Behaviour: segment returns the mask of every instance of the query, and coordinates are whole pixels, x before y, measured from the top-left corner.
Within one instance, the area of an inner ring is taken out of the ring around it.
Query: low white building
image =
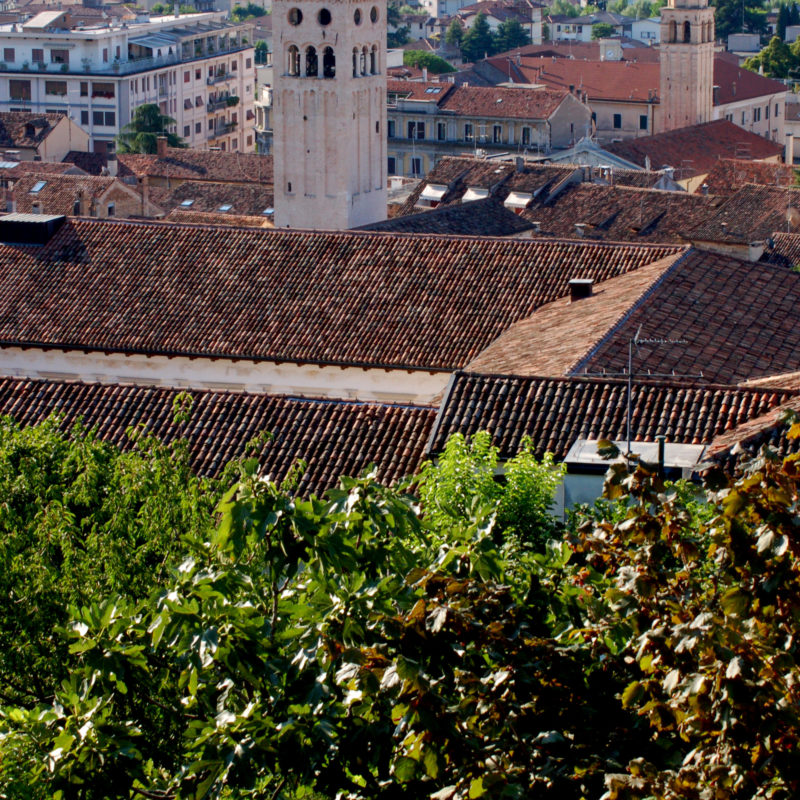
[[[254,104],[255,90],[254,54],[250,25],[231,23],[219,12],[151,18],[142,17],[140,22],[92,27],[74,24],[67,9],[39,13],[26,22],[0,25],[0,111],[23,111],[65,113],[89,133],[91,150],[111,155],[120,129],[130,121],[135,107],[152,102],[177,122],[173,130],[193,148],[218,147],[223,150],[254,151]]]

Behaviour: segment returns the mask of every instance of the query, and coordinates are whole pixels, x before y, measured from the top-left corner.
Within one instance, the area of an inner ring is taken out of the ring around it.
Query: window
[[[248,135],[247,138],[247,146],[252,146],[252,135]]]
[[[46,185],[47,181],[37,181],[33,186],[30,191],[31,194],[36,194],[40,192]]]
[[[30,80],[25,80],[11,79],[9,82],[9,95],[12,100],[31,101],[31,84]]]
[[[316,50],[312,45],[306,49],[305,57],[306,67],[306,77],[316,77],[318,74],[318,63]]]
[[[69,50],[55,49],[50,50],[51,58],[51,62],[61,64],[69,64]]]
[[[622,129],[622,121],[621,114],[613,114],[613,129]]]
[[[410,159],[411,167],[411,172],[412,176],[419,177],[422,175],[422,161],[421,157],[413,157]]]
[[[32,62],[36,64],[44,63],[44,49],[32,48]]]
[[[725,115],[725,119],[730,122],[734,121],[733,120],[733,114],[731,113]]]
[[[88,82],[84,81],[80,81],[80,96],[83,97],[87,97],[88,95]]]
[[[251,58],[247,58],[245,62],[246,68],[246,69],[250,69],[252,66],[252,60]]]
[[[191,73],[187,70],[188,71],[184,71],[183,79],[184,83],[186,83],[190,82],[191,77]]]
[[[186,138],[190,136],[191,132],[191,126],[189,125],[185,125],[183,129],[183,137]]]
[[[45,81],[45,93],[49,95],[65,96],[67,93],[67,81]]]
[[[396,126],[395,120],[390,119],[387,123],[388,127],[388,138],[394,138],[396,134],[395,132]]]
[[[107,216],[110,217],[114,217],[115,215],[115,204],[116,203],[112,202],[107,204]]]
[[[531,145],[531,131],[530,127],[522,127],[521,143],[524,145]]]
[[[89,114],[88,110],[81,110],[81,124],[84,125],[88,126],[89,124]]]
[[[108,48],[103,48],[102,51],[102,57],[103,63],[108,63],[109,59],[109,53]]]
[[[230,68],[231,72],[236,71],[237,71],[238,65],[236,61],[232,61],[234,62],[231,62],[231,66]]]
[[[648,130],[648,115],[644,114],[639,116],[639,130]]]
[[[770,107],[768,103],[765,107],[765,119],[769,119],[770,117]]]
[[[300,75],[300,55],[299,50],[296,46],[292,45],[288,48],[287,55],[287,74],[290,76],[296,77]]]
[[[121,49],[119,45],[118,44],[115,48],[115,57],[118,61],[121,57]]]
[[[76,199],[73,203],[73,216],[80,216],[81,212],[81,204],[79,199]]]
[[[492,131],[492,143],[498,144],[502,142],[502,125],[494,125]]]
[[[774,109],[774,116],[777,118],[779,115],[779,104],[776,103]]]
[[[742,111],[741,116],[741,125],[745,125],[746,123],[746,112],[744,111]]]
[[[378,73],[378,67],[377,46],[373,45],[373,46],[370,52],[370,73],[374,75]]]
[[[437,140],[442,141],[446,141],[446,123],[442,122],[437,122]]]
[[[202,123],[200,122],[196,122],[195,125],[195,133],[199,135],[202,131]]]
[[[223,213],[226,213],[232,210],[233,206],[230,204],[226,203],[221,205],[217,210]]]
[[[396,161],[395,157],[388,157],[387,166],[387,171],[390,176],[396,174]]]
[[[408,139],[425,139],[425,126],[424,122],[416,121],[408,121]]]
[[[331,78],[335,77],[335,56],[332,47],[326,46],[323,50],[323,78]],[[248,85],[247,90],[249,94],[250,88]]]
[[[179,205],[183,208],[189,208],[193,205],[194,201],[193,199],[186,199],[188,200],[183,200]]]
[[[200,80],[201,78],[201,69],[199,68],[195,70],[195,80]]]
[[[94,125],[103,126],[115,126],[116,123],[115,118],[115,111],[92,111],[92,120]]]
[[[474,131],[472,123],[464,123],[464,141],[469,142],[474,141]]]
[[[6,62],[15,62],[15,48],[4,48],[3,53],[3,60]]]
[[[95,98],[114,99],[115,95],[115,87],[114,83],[96,82],[92,82],[92,97]]]
[[[761,118],[761,109],[760,107],[758,108],[754,108],[753,111],[753,122],[759,122]]]

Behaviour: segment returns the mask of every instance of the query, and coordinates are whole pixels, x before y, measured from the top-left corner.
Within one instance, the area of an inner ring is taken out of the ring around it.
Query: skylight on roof
[[[274,208],[270,207],[266,208],[262,211],[262,215],[269,216],[273,216],[274,214]]]
[[[39,180],[35,183],[31,189],[29,193],[38,193],[45,187],[47,182]]]
[[[0,161],[0,169],[12,169],[17,166],[20,162],[6,161]]]
[[[233,208],[232,204],[224,204],[219,207],[219,211],[224,213],[229,211]]]
[[[188,199],[181,202],[179,206],[186,208],[190,207],[193,205],[194,201],[193,199]]]
[[[425,91],[426,94],[436,94],[441,92],[441,87],[428,87]]]

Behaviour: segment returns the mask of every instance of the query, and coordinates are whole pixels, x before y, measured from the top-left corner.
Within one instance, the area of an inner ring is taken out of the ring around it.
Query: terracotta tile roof
[[[573,60],[600,61],[601,57],[600,43],[596,41],[586,42],[566,42],[557,41],[544,43],[540,45],[533,44],[514,49],[507,54],[499,54],[488,59],[491,63],[495,59],[501,60],[510,57],[515,59],[518,53],[521,57],[565,58]],[[622,59],[629,61],[638,61],[659,62],[658,48],[648,46],[643,42],[625,37],[621,37],[620,41],[622,46]]]
[[[396,95],[402,99],[433,101],[439,102],[449,93],[455,89],[453,83],[433,81],[388,79],[387,84],[387,92],[391,95]]]
[[[648,156],[653,169],[669,166],[676,168],[676,178],[683,179],[710,172],[719,158],[735,158],[746,150],[753,159],[773,158],[782,154],[783,146],[741,128],[731,122],[723,119],[654,135],[606,145],[605,150],[643,167]]]
[[[776,186],[795,186],[795,172],[793,166],[782,163],[752,160],[720,158],[714,165],[704,181],[708,188],[708,193],[719,196],[729,196],[747,184],[758,184]],[[696,192],[701,191],[699,186]]]
[[[264,228],[273,227],[271,219],[263,215],[255,216],[248,216],[229,213],[212,213],[184,210],[178,208],[170,212],[165,219],[166,222],[181,224],[218,225],[237,227]]]
[[[439,103],[440,109],[458,115],[510,119],[548,119],[557,109],[569,93],[565,90],[539,89],[518,87],[514,88],[459,86],[445,96]]]
[[[51,132],[54,127],[64,118],[65,114],[45,113],[46,114],[23,112],[0,112],[0,147],[7,148],[36,148]]]
[[[525,220],[540,222],[539,236],[576,237],[576,223],[583,224],[584,237],[609,241],[686,243],[685,231],[708,217],[722,202],[720,198],[678,192],[589,184],[570,185],[552,201],[541,204],[534,203],[521,214]]]
[[[685,250],[667,246],[617,246],[571,242],[368,233],[258,230],[74,219],[67,221],[43,248],[0,246],[0,342],[152,354],[172,354],[448,370],[465,365],[515,321],[530,316],[534,309],[566,293],[569,279],[576,276],[602,279],[621,274]]]
[[[73,164],[79,167],[88,174],[93,175],[101,175],[103,169],[107,167],[107,159],[105,155],[99,153],[74,151],[69,151],[63,160],[63,163]]]
[[[431,453],[440,452],[449,436],[457,432],[470,436],[481,429],[490,431],[503,459],[519,452],[523,437],[530,436],[538,458],[549,451],[562,460],[577,438],[624,440],[627,434],[627,388],[625,380],[499,376],[458,373],[453,378],[431,437]],[[637,381],[632,386],[632,430],[634,441],[654,441],[657,435],[665,435],[669,442],[687,444],[708,444],[717,436],[778,407],[792,397],[792,393],[770,390],[742,389],[738,387]]]
[[[463,17],[473,16],[482,13],[502,21],[512,19],[520,22],[530,24],[531,20],[530,10],[525,8],[524,4],[516,4],[512,2],[498,2],[491,0],[483,0],[472,4],[463,6],[456,12],[456,16]],[[533,3],[534,7],[542,8],[541,4]]]
[[[761,259],[762,261],[790,268],[795,268],[800,266],[800,234],[796,233],[792,233],[774,232],[771,236],[773,243],[772,247],[767,247]]]
[[[666,257],[628,274],[610,279],[594,287],[593,295],[575,302],[563,297],[539,308],[531,317],[518,321],[498,337],[467,366],[469,371],[500,374],[561,376],[568,373],[575,364],[604,338],[626,315],[631,307],[639,303],[676,264],[675,257]],[[584,278],[582,274],[575,274],[575,278]]]
[[[520,234],[531,230],[531,224],[505,207],[502,202],[493,197],[471,202],[442,206],[425,213],[409,214],[362,227],[361,230],[392,232],[460,235],[493,236],[511,236]]]
[[[777,374],[742,382],[743,386],[767,388],[780,388],[800,390],[800,371],[794,371],[790,372]]]
[[[763,76],[739,66],[738,57],[733,54],[716,54],[714,61],[714,85],[720,87],[716,95],[714,105],[721,105],[755,98],[767,95],[786,92],[786,86],[779,81]]]
[[[173,190],[162,187],[150,186],[150,199],[166,212],[176,209],[212,213],[228,213],[249,216],[261,215],[265,209],[274,207],[274,194],[272,184],[251,183],[247,184],[223,183],[208,181],[186,181]],[[231,206],[228,212],[221,212],[223,206]]]
[[[161,159],[156,155],[130,154],[118,154],[118,176],[153,177],[173,178],[188,180],[206,180],[224,182],[248,182],[271,183],[273,179],[273,163],[272,156],[246,153],[167,148],[167,158]]]
[[[356,475],[371,463],[376,463],[379,480],[392,482],[418,469],[436,411],[429,408],[301,399],[273,395],[191,390],[193,405],[190,419],[181,430],[174,423],[173,403],[180,390],[160,388],[0,378],[0,414],[13,416],[21,425],[37,424],[56,411],[61,415],[63,428],[69,429],[79,418],[89,428],[96,428],[100,438],[127,449],[131,444],[125,430],[140,424],[167,443],[182,434],[189,442],[193,468],[200,474],[216,476],[230,459],[244,454],[246,444],[263,431],[270,431],[275,439],[261,448],[258,456],[264,472],[279,480],[284,478],[297,458],[306,460],[309,467],[298,488],[299,493],[318,492],[335,485],[340,475]]]
[[[0,168],[0,179],[15,181],[25,175],[33,173],[43,175],[76,174],[80,174],[80,169],[73,164],[45,162],[25,161],[15,162],[14,166],[6,168]]]
[[[666,273],[655,289],[627,311],[622,321],[614,328],[571,369],[572,374],[597,371],[619,372],[626,368],[629,342],[639,331],[642,338],[655,337],[674,340],[685,340],[685,344],[668,346],[642,345],[637,349],[635,367],[638,372],[650,370],[654,374],[704,375],[705,379],[716,382],[733,383],[800,369],[800,329],[797,324],[797,310],[800,305],[800,275],[768,264],[748,262],[707,252],[693,250]]]
[[[800,232],[800,189],[747,184],[724,202],[715,213],[695,227],[686,230],[686,236],[694,241],[740,244],[769,239],[777,231]]]
[[[33,211],[34,203],[40,203],[42,212],[47,214],[70,215],[74,214],[74,205],[81,192],[85,192],[87,200],[97,200],[116,183],[122,186],[115,178],[109,177],[30,173],[20,178],[14,186],[13,193],[17,212],[28,213]],[[45,185],[34,194],[31,190],[41,183]]]

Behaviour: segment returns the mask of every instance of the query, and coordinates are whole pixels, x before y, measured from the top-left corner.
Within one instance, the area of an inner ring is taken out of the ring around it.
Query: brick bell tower
[[[708,0],[668,0],[668,5],[661,9],[660,78],[660,93],[657,114],[657,133],[710,121],[712,116],[714,41],[714,9],[708,6]]]
[[[273,106],[275,227],[346,229],[385,219],[387,211],[386,48],[386,0],[273,0],[274,83]]]

